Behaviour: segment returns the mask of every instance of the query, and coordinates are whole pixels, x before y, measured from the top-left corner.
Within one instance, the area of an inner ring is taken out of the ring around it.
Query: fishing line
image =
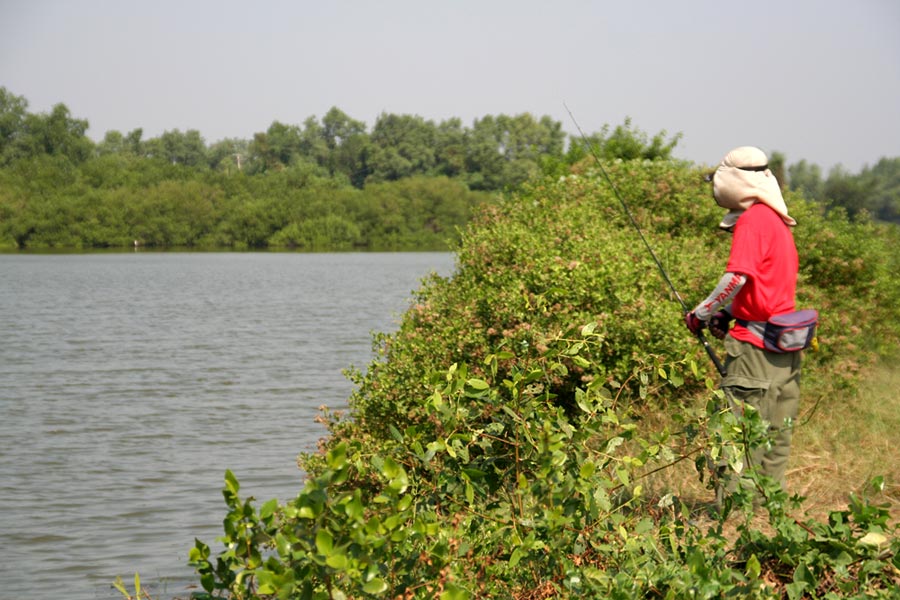
[[[564,102],[563,104],[576,128],[587,150],[593,158],[605,180],[613,191],[646,248],[652,257],[664,279],[676,298],[685,314],[691,311],[678,292],[658,257],[644,235],[623,197],[608,174],[596,152],[578,123],[569,107]],[[720,360],[706,338],[702,330],[695,334],[721,376],[725,377],[727,372]]]

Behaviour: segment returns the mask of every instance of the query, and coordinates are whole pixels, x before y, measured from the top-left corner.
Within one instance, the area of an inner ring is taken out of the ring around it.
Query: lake
[[[0,565],[0,599],[63,597],[70,600],[122,598],[110,585],[120,575],[131,589],[136,571],[154,598],[187,597],[195,580],[186,558],[197,537],[217,551],[226,509],[221,493],[227,468],[241,480],[241,497],[292,499],[302,487],[303,475],[295,465],[298,453],[312,451],[326,430],[315,422],[319,407],[343,408],[353,386],[341,372],[351,365],[364,369],[372,357],[372,331],[393,331],[423,277],[433,272],[449,277],[455,265],[452,253],[140,253],[0,254],[0,528],[7,547]]]

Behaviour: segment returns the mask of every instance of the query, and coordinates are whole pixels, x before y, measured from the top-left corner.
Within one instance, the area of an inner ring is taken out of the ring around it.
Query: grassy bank
[[[804,499],[794,514],[798,517],[827,521],[830,513],[843,510],[854,497],[867,497],[871,502],[885,506],[892,523],[900,523],[900,463],[895,458],[900,447],[900,374],[894,359],[883,359],[867,367],[861,375],[859,387],[825,395],[817,394],[813,390],[805,394],[795,432],[793,449],[787,473],[788,490]],[[654,476],[651,484],[658,494],[674,493],[694,508],[695,518],[710,525],[716,518],[707,511],[714,499],[708,487],[699,481],[693,464],[683,464]],[[646,416],[648,428],[664,429],[669,421],[657,412]],[[752,521],[757,528],[766,529],[769,515],[761,512]],[[726,528],[734,538],[738,533],[733,522]],[[872,489],[873,480],[884,482],[879,489]]]
[[[893,360],[878,363],[867,370],[858,390],[820,400],[818,406],[807,403],[805,414],[801,416],[795,439],[795,451],[788,477],[792,487],[807,499],[805,508],[813,514],[823,514],[847,504],[849,493],[862,493],[867,482],[878,476],[884,476],[884,492],[875,499],[891,502],[894,519],[900,519],[900,462],[897,458],[900,445],[900,371]]]

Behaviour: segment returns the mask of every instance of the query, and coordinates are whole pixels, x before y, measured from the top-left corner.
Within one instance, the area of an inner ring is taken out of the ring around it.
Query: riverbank
[[[311,478],[296,500],[282,506],[267,504],[248,512],[236,478],[226,482],[226,541],[246,551],[217,557],[201,542],[192,551],[194,564],[210,592],[220,587],[244,595],[327,593],[335,588],[350,596],[376,593],[448,598],[679,597],[702,590],[707,597],[754,593],[775,598],[789,589],[824,595],[831,589],[878,595],[898,584],[890,560],[900,543],[881,498],[857,493],[834,523],[805,515],[803,503],[759,479],[769,531],[756,527],[751,494],[734,494],[728,509],[698,528],[698,511],[711,516],[709,500],[682,492],[681,478],[705,493],[713,457],[738,467],[746,444],[765,443],[765,428],[750,412],[738,423],[730,411],[716,411],[718,376],[696,339],[686,333],[678,310],[607,183],[593,175],[589,162],[567,177],[539,182],[481,210],[463,234],[453,278],[426,280],[394,334],[377,338],[378,360],[355,378],[349,416],[322,415],[330,434],[319,450],[300,459]],[[846,413],[821,405],[850,395],[871,372],[881,351],[896,346],[900,319],[900,265],[892,248],[898,232],[821,211],[801,198],[788,196],[802,258],[798,304],[820,310],[819,351],[805,356],[803,434],[791,476],[799,486],[819,465],[799,453],[834,448],[834,460],[850,438],[811,435],[848,419],[864,432],[881,414],[866,414],[848,399]],[[684,298],[700,298],[720,275],[730,240],[715,233],[722,209],[695,199],[709,196],[700,171],[669,162],[636,161],[609,164],[611,174]],[[845,499],[867,485],[838,472]],[[843,548],[848,560],[867,569],[850,569],[824,546]],[[267,543],[275,546],[278,555],[260,562]],[[657,487],[663,473],[678,483]],[[227,573],[247,572],[240,581]],[[885,477],[890,494],[896,483]]]

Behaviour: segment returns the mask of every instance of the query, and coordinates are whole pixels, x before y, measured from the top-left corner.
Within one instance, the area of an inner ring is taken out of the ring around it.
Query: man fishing
[[[711,177],[714,197],[718,205],[729,210],[719,226],[733,234],[726,271],[711,294],[684,316],[688,329],[697,336],[707,324],[713,336],[724,339],[727,354],[722,385],[733,411],[741,415],[746,405],[752,406],[769,425],[771,444],[754,449],[748,456],[749,465],[785,486],[785,473],[791,447],[792,423],[799,411],[801,352],[810,339],[790,340],[798,331],[790,326],[795,313],[795,294],[798,271],[798,255],[791,231],[796,222],[788,213],[778,182],[769,168],[766,154],[758,148],[745,146],[734,149],[725,156]],[[789,328],[778,327],[778,315],[786,316]],[[730,477],[725,488],[733,492],[738,482]],[[800,335],[812,337],[812,329],[800,327]],[[802,311],[804,318],[815,311]]]

